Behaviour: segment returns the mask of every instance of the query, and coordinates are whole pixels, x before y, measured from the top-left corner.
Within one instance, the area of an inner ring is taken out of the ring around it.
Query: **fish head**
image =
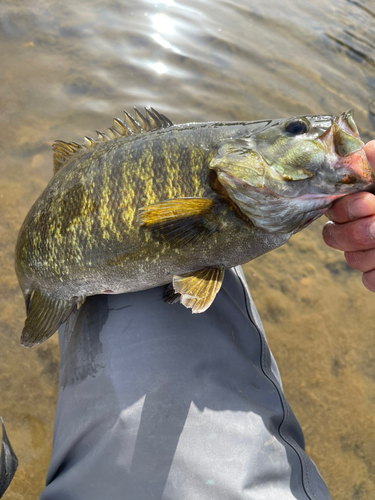
[[[294,233],[300,230],[324,213],[336,199],[350,193],[374,189],[375,185],[375,175],[367,160],[353,115],[352,109],[339,116],[300,116],[284,120],[274,120],[261,129],[249,135],[228,140],[220,145],[217,154],[211,162],[210,168],[215,170],[219,181],[230,198],[252,222],[256,226],[269,232]]]

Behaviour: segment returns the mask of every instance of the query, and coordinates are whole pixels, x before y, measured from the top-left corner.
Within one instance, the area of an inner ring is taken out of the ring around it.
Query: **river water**
[[[51,451],[54,410],[57,394],[59,356],[56,336],[32,351],[20,347],[19,338],[25,316],[23,299],[13,271],[13,253],[17,232],[27,212],[52,175],[51,143],[56,139],[81,141],[84,135],[95,136],[94,129],[105,130],[115,115],[121,117],[122,110],[151,105],[177,123],[218,120],[251,120],[292,116],[296,114],[338,114],[353,107],[363,140],[375,139],[375,0],[315,0],[312,4],[303,0],[168,0],[160,1],[134,0],[80,1],[32,0],[0,1],[0,149],[0,243],[1,273],[0,344],[0,411],[21,464],[5,500],[36,499],[42,488]],[[369,500],[375,498],[375,342],[373,314],[375,295],[363,287],[359,274],[347,266],[340,252],[325,247],[320,236],[323,218],[291,239],[289,244],[245,266],[246,275],[283,378],[286,395],[305,432],[307,451],[317,464],[335,499]]]

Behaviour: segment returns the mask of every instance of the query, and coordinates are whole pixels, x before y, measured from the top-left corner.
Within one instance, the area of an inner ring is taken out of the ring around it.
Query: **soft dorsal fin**
[[[67,142],[59,140],[55,141],[52,147],[53,153],[53,164],[54,174],[60,170],[65,164],[73,158],[77,158],[81,154],[88,149],[96,147],[99,144],[108,141],[117,139],[119,137],[125,137],[158,129],[172,126],[173,122],[165,116],[151,107],[145,109],[146,114],[145,116],[134,106],[136,119],[131,116],[128,112],[124,110],[124,121],[118,118],[114,118],[112,127],[110,127],[106,133],[96,131],[98,136],[95,140],[90,137],[85,137],[84,142],[80,144],[73,142]]]

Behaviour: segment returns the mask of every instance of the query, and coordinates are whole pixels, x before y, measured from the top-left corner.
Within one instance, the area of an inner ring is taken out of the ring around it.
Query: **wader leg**
[[[190,500],[263,500],[329,500],[330,495],[314,464],[305,454],[302,431],[283,394],[278,369],[270,351],[256,310],[247,289],[241,268],[228,270],[221,289],[211,307],[204,313],[194,315],[179,304],[166,304],[162,299],[165,287],[129,294],[90,297],[60,331],[61,364],[59,396],[56,413],[53,453],[44,490],[40,500]]]

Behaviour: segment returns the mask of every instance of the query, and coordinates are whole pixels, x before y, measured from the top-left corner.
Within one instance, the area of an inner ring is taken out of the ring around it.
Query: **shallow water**
[[[24,304],[13,270],[13,251],[18,230],[28,210],[52,175],[51,144],[56,139],[81,141],[84,135],[94,135],[94,129],[105,130],[114,115],[121,117],[121,109],[151,105],[177,122],[220,120],[252,120],[310,113],[336,114],[353,107],[363,140],[375,139],[375,5],[373,1],[316,0],[312,5],[304,1],[256,0],[162,2],[117,0],[81,2],[48,0],[14,2],[2,0],[0,7],[1,76],[0,81],[0,135],[1,285],[0,338],[2,353],[0,368],[0,411],[20,464],[5,500],[35,499],[42,488],[51,450],[54,409],[57,395],[58,353],[56,336],[35,350],[25,350],[18,345],[24,319]],[[375,296],[362,286],[359,274],[349,269],[340,253],[325,247],[320,236],[323,219],[293,238],[289,244],[245,266],[248,280],[284,381],[285,392],[304,429],[308,452],[317,464],[335,499],[371,500],[375,495],[375,339],[372,314]]]

